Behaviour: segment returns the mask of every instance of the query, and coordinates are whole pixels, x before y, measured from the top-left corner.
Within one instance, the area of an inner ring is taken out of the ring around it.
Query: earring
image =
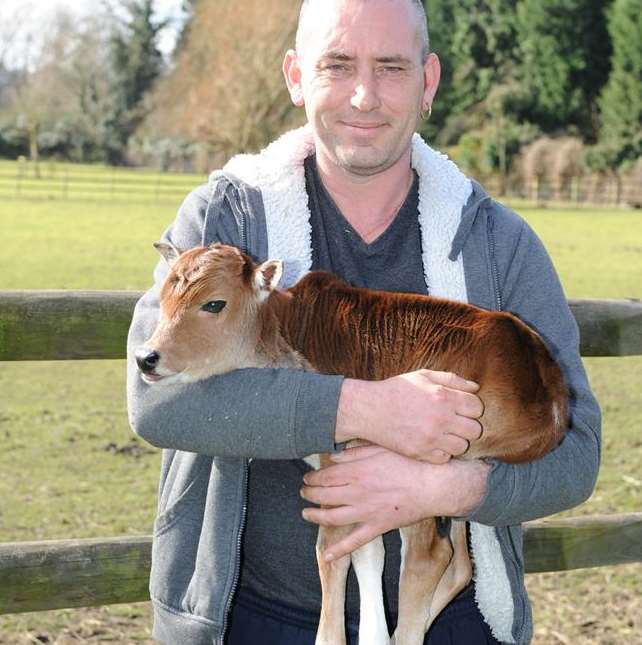
[[[432,105],[430,105],[429,104],[427,114],[425,110],[421,110],[420,115],[422,120],[426,121],[430,118],[432,110]]]

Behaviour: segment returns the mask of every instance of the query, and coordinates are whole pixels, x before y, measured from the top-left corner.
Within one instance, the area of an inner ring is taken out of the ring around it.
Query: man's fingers
[[[439,465],[447,463],[451,458],[451,454],[439,449],[435,449],[430,452],[426,458],[426,461],[435,465]]]
[[[445,452],[454,457],[462,455],[470,448],[470,442],[455,434],[446,433],[442,436],[438,442],[441,449]]]
[[[433,382],[454,389],[472,393],[477,392],[480,386],[476,382],[467,380],[451,372],[428,370],[419,370]]]
[[[482,424],[477,419],[473,419],[466,417],[458,416],[456,426],[450,430],[452,434],[455,434],[465,440],[472,441],[479,439],[483,432]]]
[[[308,501],[316,504],[330,506],[341,506],[351,501],[346,496],[346,486],[331,487],[309,486],[303,486],[300,490],[300,495]]]
[[[353,507],[345,506],[341,506],[333,508],[306,508],[301,512],[304,520],[325,526],[343,526],[353,524],[357,522],[356,513]]]
[[[455,408],[455,412],[459,415],[475,419],[479,418],[483,415],[484,409],[483,403],[479,397],[472,393],[453,390],[451,393],[453,403]]]
[[[324,552],[323,556],[326,561],[330,561],[335,560],[343,556],[351,553],[368,543],[381,533],[375,528],[367,524],[359,525],[344,538],[335,544],[328,547]]]
[[[339,464],[331,466],[328,466],[319,470],[307,472],[303,477],[304,483],[309,486],[325,486],[329,487],[340,486],[344,486],[349,483],[345,473],[345,469]]]
[[[347,448],[340,452],[332,453],[330,457],[332,461],[343,463],[371,457],[386,450],[380,446],[372,444],[374,445],[362,446],[351,448]]]

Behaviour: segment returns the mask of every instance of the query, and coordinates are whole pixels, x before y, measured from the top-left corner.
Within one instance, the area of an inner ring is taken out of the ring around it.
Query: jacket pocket
[[[199,543],[202,530],[207,482],[202,480],[205,475],[201,472],[201,476],[196,476],[178,490],[172,490],[166,508],[158,515],[154,524],[152,547],[152,562],[150,580],[150,593],[153,598],[179,611],[190,611],[190,607],[184,606],[185,593],[194,575]]]
[[[199,509],[195,507],[194,501],[192,499],[194,496],[193,492],[196,484],[194,479],[188,485],[170,505],[155,518],[153,534],[156,538],[167,531],[178,521],[184,517],[189,522],[191,514],[198,522]]]
[[[204,505],[207,482],[212,461],[210,458],[192,453],[177,452],[174,455],[171,463],[161,484],[157,516],[154,525],[154,535],[160,535],[173,525],[177,520],[184,518],[188,520],[192,519],[200,523]]]

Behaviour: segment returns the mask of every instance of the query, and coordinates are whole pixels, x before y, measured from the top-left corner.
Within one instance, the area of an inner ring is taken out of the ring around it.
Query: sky
[[[102,3],[98,0],[0,0],[0,38],[2,38],[2,21],[14,16],[16,11],[28,12],[30,30],[47,24],[58,7],[62,8],[81,16],[88,14]],[[181,22],[181,10],[182,0],[154,0],[158,19],[166,19],[170,20],[169,27],[160,34],[159,47],[164,54],[168,54],[173,48]],[[109,5],[117,5],[119,0],[108,0]]]

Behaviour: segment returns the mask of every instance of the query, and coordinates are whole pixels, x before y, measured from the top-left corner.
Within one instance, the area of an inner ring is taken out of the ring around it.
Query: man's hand
[[[338,407],[335,439],[338,443],[352,439],[363,439],[409,457],[429,461],[436,464],[447,462],[451,457],[462,455],[467,451],[470,441],[479,438],[483,429],[478,419],[483,415],[483,403],[476,395],[479,385],[450,373],[424,369],[378,381],[344,380]]]
[[[303,515],[306,520],[329,526],[342,526],[355,524],[354,530],[340,542],[329,546],[324,555],[325,559],[335,559],[351,552],[387,531],[409,525],[428,517],[465,515],[477,506],[485,493],[487,475],[490,467],[483,462],[452,460],[445,464],[437,465],[408,458],[378,446],[366,446],[346,450],[331,457],[337,464],[305,474],[301,494],[307,501],[333,508],[306,508]]]

